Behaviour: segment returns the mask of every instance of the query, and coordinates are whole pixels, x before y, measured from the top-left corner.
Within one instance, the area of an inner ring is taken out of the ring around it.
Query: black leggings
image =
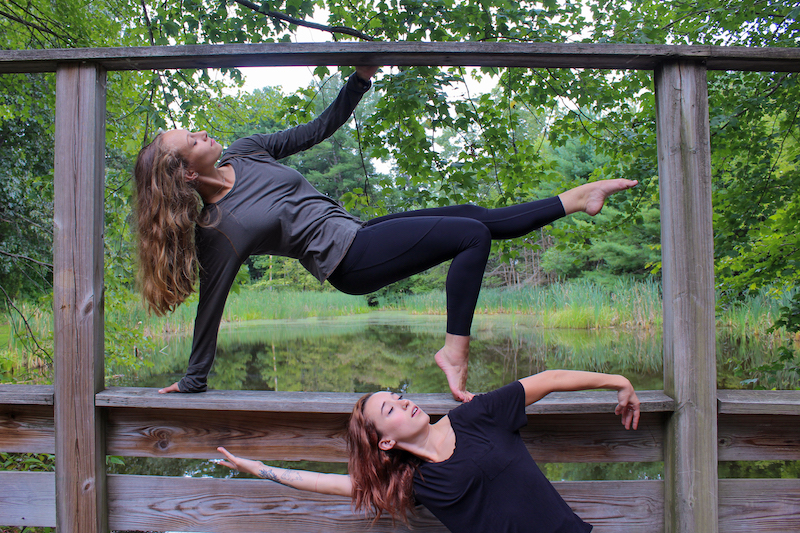
[[[565,212],[557,197],[501,208],[489,209],[472,205],[460,205],[398,213],[373,219],[360,229],[347,253],[328,280],[336,289],[349,294],[366,294],[452,259],[446,282],[447,318],[447,333],[468,337],[492,240],[513,238],[525,235],[564,216]]]

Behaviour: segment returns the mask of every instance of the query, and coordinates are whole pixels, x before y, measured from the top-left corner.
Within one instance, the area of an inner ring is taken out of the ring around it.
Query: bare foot
[[[584,212],[592,216],[596,215],[601,211],[606,198],[612,194],[621,191],[631,188],[637,185],[639,181],[620,178],[618,179],[604,180],[585,184],[569,190],[559,195],[567,215],[576,212]]]
[[[468,360],[469,362],[468,349],[464,351],[454,349],[446,344],[435,356],[435,361],[445,374],[452,394],[457,401],[466,402],[471,401],[474,395],[466,390],[466,385],[468,370]]]

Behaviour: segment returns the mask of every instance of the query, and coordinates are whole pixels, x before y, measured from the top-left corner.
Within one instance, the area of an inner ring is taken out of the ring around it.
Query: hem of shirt
[[[333,267],[329,272],[323,273],[323,277],[319,280],[321,285],[335,272],[350,249],[353,243],[360,228],[357,228],[352,234],[349,241],[343,249],[343,251]],[[361,223],[361,227],[363,227],[363,220]]]

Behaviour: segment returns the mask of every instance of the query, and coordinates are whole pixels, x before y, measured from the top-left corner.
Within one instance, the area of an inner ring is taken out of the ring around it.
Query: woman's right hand
[[[356,73],[362,80],[366,81],[370,81],[370,80],[378,70],[380,68],[377,66],[356,66],[355,69]]]
[[[217,450],[225,456],[227,460],[220,460],[219,464],[237,471],[249,473],[258,476],[260,471],[264,466],[264,464],[260,462],[235,456],[229,452],[223,447],[218,447]]]
[[[179,386],[178,382],[175,383],[165,388],[159,389],[158,393],[163,394],[175,392],[180,392]]]

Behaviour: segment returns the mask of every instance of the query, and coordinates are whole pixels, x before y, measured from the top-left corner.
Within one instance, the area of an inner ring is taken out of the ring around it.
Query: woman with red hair
[[[450,530],[458,533],[481,532],[585,533],[593,529],[573,512],[541,472],[527,450],[518,430],[528,422],[524,408],[554,391],[570,391],[602,388],[616,390],[619,398],[615,413],[621,416],[624,427],[636,429],[640,417],[639,401],[630,382],[623,376],[581,371],[551,370],[521,379],[494,391],[476,396],[471,402],[462,404],[432,425],[429,416],[411,401],[388,391],[366,394],[355,404],[348,427],[349,475],[331,474],[271,467],[257,461],[236,457],[223,448],[218,448],[226,457],[223,465],[302,490],[351,497],[356,510],[378,518],[384,513],[406,522],[416,503],[424,505]]]

